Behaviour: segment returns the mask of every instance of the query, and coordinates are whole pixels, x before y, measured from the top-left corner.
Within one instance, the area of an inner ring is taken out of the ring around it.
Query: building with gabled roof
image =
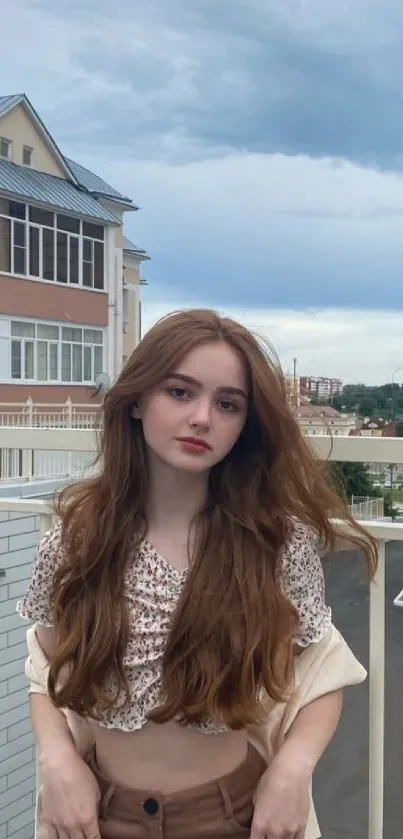
[[[141,263],[149,259],[145,250],[135,245],[123,235],[125,215],[138,209],[132,200],[85,167],[65,156],[26,95],[0,96],[0,403],[20,403],[29,399],[41,403],[64,403],[68,398],[77,403],[88,403],[100,374],[105,374],[102,380],[113,380],[140,337],[140,310]]]
[[[355,414],[348,414],[339,412],[331,406],[327,405],[313,405],[303,398],[298,405],[293,408],[294,415],[301,429],[306,436],[324,435],[337,436],[349,436],[357,429],[357,418]]]

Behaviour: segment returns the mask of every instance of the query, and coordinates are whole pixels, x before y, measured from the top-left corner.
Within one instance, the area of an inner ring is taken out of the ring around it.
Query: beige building
[[[394,437],[398,436],[398,429],[399,421],[380,418],[376,419],[370,419],[366,418],[360,425],[359,436],[372,437]]]
[[[147,283],[141,274],[141,266],[142,262],[149,259],[145,251],[140,249],[125,236],[123,238],[123,336],[122,359],[124,363],[140,339],[142,334],[141,311],[141,286]]]
[[[141,265],[148,257],[145,251],[130,242],[124,235],[125,214],[138,210],[132,200],[119,192],[95,174],[64,155],[25,95],[0,97],[0,403],[20,403],[29,399],[42,403],[63,403],[69,398],[75,403],[89,403],[101,372],[112,381],[139,339],[141,330]]]
[[[295,416],[300,427],[304,434],[308,436],[321,435],[344,436],[349,436],[356,431],[357,425],[357,416],[349,414],[341,414],[330,406],[316,406],[306,402],[301,402],[299,406],[295,409]]]

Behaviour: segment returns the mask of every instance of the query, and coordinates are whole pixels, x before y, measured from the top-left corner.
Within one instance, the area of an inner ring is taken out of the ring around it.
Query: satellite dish
[[[92,395],[93,396],[103,392],[109,388],[110,382],[110,378],[106,372],[101,372],[95,377],[94,391]]]

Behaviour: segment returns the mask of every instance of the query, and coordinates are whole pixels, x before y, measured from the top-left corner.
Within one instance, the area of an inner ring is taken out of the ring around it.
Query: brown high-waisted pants
[[[249,835],[253,814],[253,796],[260,778],[267,767],[260,755],[249,745],[247,757],[241,765],[228,775],[207,783],[183,791],[162,795],[154,790],[138,790],[111,783],[99,773],[95,760],[91,760],[89,764],[99,784],[101,795],[99,814],[99,825],[102,839],[221,839],[237,839]]]

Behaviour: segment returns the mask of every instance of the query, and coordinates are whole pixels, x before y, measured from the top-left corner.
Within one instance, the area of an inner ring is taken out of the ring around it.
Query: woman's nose
[[[190,423],[192,426],[207,427],[210,425],[211,410],[211,406],[208,400],[200,400],[194,407],[194,409],[190,418]]]

